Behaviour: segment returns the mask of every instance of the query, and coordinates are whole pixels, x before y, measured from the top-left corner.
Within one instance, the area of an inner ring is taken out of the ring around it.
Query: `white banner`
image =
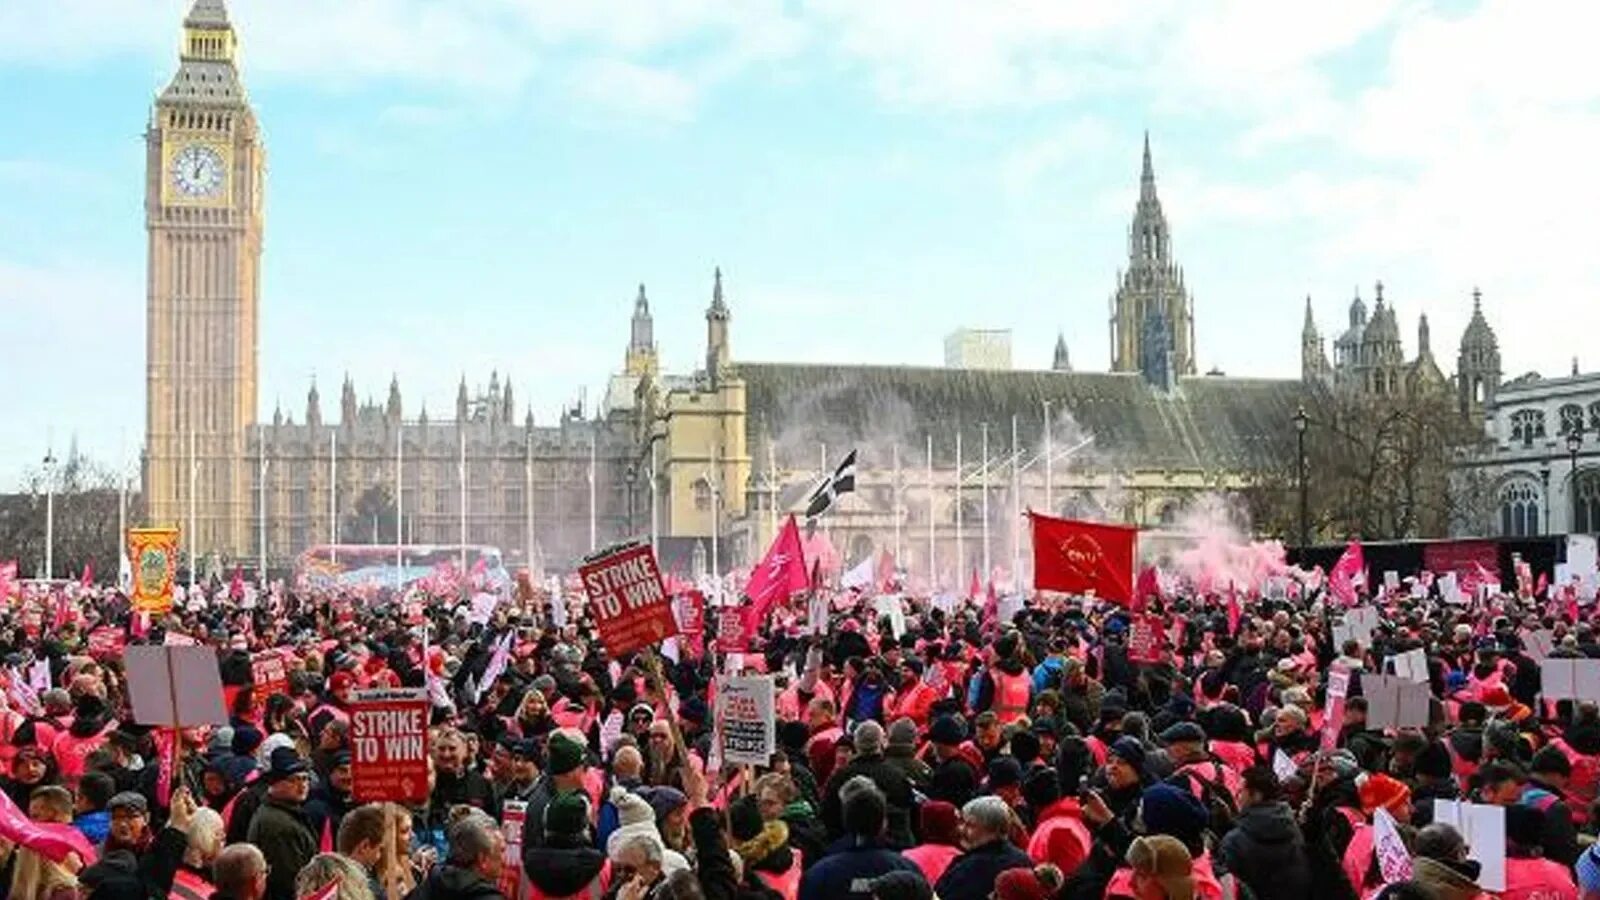
[[[774,685],[772,676],[722,676],[717,679],[716,710],[715,714],[721,763],[767,766],[776,748]]]

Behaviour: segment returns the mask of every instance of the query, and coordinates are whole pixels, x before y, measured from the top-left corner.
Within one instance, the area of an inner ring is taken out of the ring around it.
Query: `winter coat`
[[[167,900],[180,861],[188,843],[185,833],[165,827],[157,835],[148,852],[138,856],[126,850],[107,853],[97,862],[82,871],[79,877],[85,895],[126,898],[141,896],[157,900]]]
[[[318,852],[318,837],[302,810],[298,806],[268,797],[254,815],[248,830],[247,840],[259,847],[270,868],[265,900],[296,900],[295,879],[299,872]]]
[[[607,887],[605,875],[609,875],[606,854],[592,847],[564,837],[550,837],[546,845],[524,848],[523,864],[532,888],[546,898],[563,898],[580,894],[598,879],[600,883],[594,893],[597,897]]]
[[[828,843],[825,829],[817,818],[811,806],[803,800],[798,800],[786,806],[780,818],[789,829],[789,845],[802,853],[802,866],[808,869],[821,859],[826,850]]]
[[[993,891],[996,880],[1001,872],[1015,868],[1033,868],[1033,862],[1027,854],[1006,840],[995,840],[967,851],[953,861],[934,887],[939,900],[987,900]]]
[[[960,808],[977,793],[978,779],[975,768],[963,758],[953,756],[934,765],[926,794],[932,799],[948,802]]]
[[[901,767],[888,761],[880,754],[857,756],[849,764],[833,773],[824,791],[822,819],[831,837],[843,836],[841,790],[845,783],[855,776],[867,776],[884,794],[887,802],[886,839],[894,846],[904,848],[915,843],[911,830],[911,816],[914,800],[912,784]]]
[[[486,880],[476,872],[446,864],[432,873],[407,896],[406,900],[506,900],[497,885]]]
[[[499,808],[495,801],[495,790],[481,774],[469,768],[459,776],[451,775],[441,772],[437,775],[435,786],[430,798],[430,805],[435,808],[448,809],[458,805],[471,806],[487,813],[492,817],[499,818]]]
[[[878,876],[895,871],[921,872],[915,864],[882,842],[851,836],[835,842],[829,846],[823,859],[806,870],[800,886],[799,900],[871,900],[870,881]]]
[[[1222,839],[1215,854],[1218,867],[1232,874],[1249,887],[1260,900],[1302,900],[1309,892],[1309,868],[1304,841],[1291,809],[1281,801],[1247,806],[1235,817],[1234,827]]]

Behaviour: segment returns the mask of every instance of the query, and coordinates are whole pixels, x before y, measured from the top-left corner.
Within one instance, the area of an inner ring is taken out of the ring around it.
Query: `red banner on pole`
[[[1061,519],[1029,512],[1032,531],[1035,588],[1073,594],[1093,593],[1097,598],[1127,606],[1132,605],[1137,534],[1137,528]]]
[[[613,657],[621,657],[647,646],[655,645],[679,632],[651,547],[647,544],[632,544],[618,547],[586,561],[578,570],[590,599],[591,611],[596,621],[602,641]]]
[[[742,653],[748,650],[750,636],[747,630],[743,610],[737,607],[723,607],[718,610],[718,633],[716,641],[716,649],[723,653]]]
[[[420,803],[428,797],[428,726],[430,706],[425,688],[395,690],[369,690],[356,693],[350,711],[352,797],[359,803],[372,802]]]
[[[1128,661],[1132,663],[1152,664],[1159,663],[1162,655],[1163,635],[1161,619],[1155,616],[1141,615],[1135,618],[1130,628],[1127,646]]]

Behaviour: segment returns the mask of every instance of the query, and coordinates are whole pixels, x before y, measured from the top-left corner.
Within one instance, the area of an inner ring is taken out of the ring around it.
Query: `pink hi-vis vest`
[[[209,900],[215,892],[215,886],[207,882],[201,877],[186,869],[180,868],[174,878],[172,888],[169,894],[170,900]]]
[[[529,900],[599,900],[609,887],[611,880],[611,864],[609,858],[603,862],[601,870],[597,876],[583,890],[565,897],[553,897],[541,891],[536,885],[529,882],[527,892]]]
[[[754,873],[765,885],[782,896],[786,900],[797,900],[801,878],[803,873],[802,856],[799,850],[792,850],[793,858],[790,868],[782,873],[772,873],[758,870]]]
[[[1026,715],[1031,692],[1031,679],[1025,674],[1014,675],[998,672],[994,677],[996,687],[994,709],[998,721],[1002,726],[1014,723]]]

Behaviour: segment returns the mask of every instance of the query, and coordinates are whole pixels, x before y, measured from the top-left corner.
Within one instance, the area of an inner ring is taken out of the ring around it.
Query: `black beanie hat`
[[[1030,808],[1037,812],[1061,799],[1061,787],[1059,778],[1055,769],[1046,767],[1036,769],[1023,781],[1022,796]]]
[[[741,843],[755,838],[762,832],[764,824],[758,805],[754,797],[747,795],[739,799],[728,807],[729,830],[734,840]]]
[[[1418,775],[1435,778],[1449,778],[1452,773],[1452,764],[1450,754],[1442,743],[1435,741],[1429,743],[1417,756],[1415,762],[1415,770]]]

